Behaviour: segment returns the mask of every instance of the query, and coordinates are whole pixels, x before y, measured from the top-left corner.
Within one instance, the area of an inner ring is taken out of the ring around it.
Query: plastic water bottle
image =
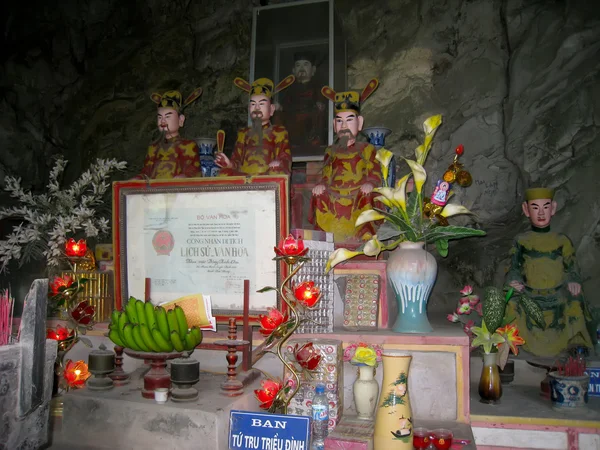
[[[328,434],[329,412],[329,403],[325,394],[325,386],[322,384],[317,384],[315,391],[316,395],[313,399],[312,406],[312,439],[311,450],[324,450],[324,441]]]

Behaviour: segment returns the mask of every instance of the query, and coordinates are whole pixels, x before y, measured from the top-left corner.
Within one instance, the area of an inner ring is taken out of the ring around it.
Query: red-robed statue
[[[285,127],[278,125],[272,125],[270,120],[275,110],[275,106],[271,101],[274,94],[294,83],[294,76],[290,75],[274,87],[274,83],[266,78],[260,78],[251,84],[237,77],[234,82],[236,86],[250,94],[249,105],[249,110],[253,126],[243,128],[239,130],[235,146],[230,159],[223,152],[216,155],[215,162],[221,167],[220,176],[252,175],[265,175],[280,174],[291,175],[291,155],[288,132]]]
[[[360,106],[373,92],[378,86],[378,80],[372,79],[361,94],[353,91],[337,93],[327,86],[322,88],[322,94],[335,104],[334,128],[336,142],[326,149],[322,177],[319,183],[313,188],[309,220],[318,229],[334,233],[334,241],[341,242],[358,239],[363,240],[369,239],[375,232],[371,222],[355,229],[355,222],[361,212],[373,208],[373,202],[376,195],[372,190],[382,184],[381,168],[376,158],[376,149],[372,144],[356,141],[359,132],[363,126],[364,119],[360,114]]]
[[[202,177],[200,166],[199,149],[195,141],[184,139],[180,136],[179,131],[184,124],[186,118],[182,110],[201,96],[203,90],[199,88],[193,91],[183,102],[180,91],[169,91],[161,95],[156,93],[152,93],[151,100],[157,104],[157,123],[160,134],[159,138],[149,146],[141,173],[134,178],[140,179],[144,178],[155,179],[188,178]]]

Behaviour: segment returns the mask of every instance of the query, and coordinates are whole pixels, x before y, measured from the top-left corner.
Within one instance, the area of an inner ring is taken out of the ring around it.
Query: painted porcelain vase
[[[425,243],[405,241],[401,243],[398,248],[391,252],[387,264],[386,270],[388,278],[391,282],[394,289],[398,306],[398,317],[393,328],[393,332],[412,333],[428,333],[433,331],[428,319],[426,309],[428,300],[437,276],[437,264],[435,258],[423,248]]]
[[[385,140],[392,132],[389,128],[381,127],[370,127],[362,129],[362,133],[367,137],[368,142],[374,146],[378,150],[381,148],[385,147]],[[393,156],[389,164],[390,169],[388,173],[387,186],[395,186],[396,178],[396,173],[395,166],[396,168],[395,156]]]
[[[483,365],[479,385],[479,390],[480,400],[482,403],[495,404],[499,403],[502,395],[502,387],[498,364],[498,353],[483,354]]]
[[[549,373],[550,383],[550,396],[552,403],[553,409],[565,412],[571,411],[576,408],[584,408],[588,402],[588,392],[590,380],[590,375],[576,376],[563,376],[555,371]]]
[[[381,127],[367,127],[362,130],[362,132],[367,138],[370,144],[371,144],[377,149],[381,148],[385,146],[385,140],[392,132],[389,128]]]
[[[412,356],[403,352],[390,350],[384,350],[382,357],[383,369],[383,377],[380,396],[375,420],[374,445],[374,450],[413,450],[413,424],[408,385],[409,368]]]
[[[375,368],[365,364],[355,364],[358,368],[358,376],[353,385],[353,395],[358,418],[366,420],[373,420],[375,408],[376,407],[379,395],[379,386],[374,377],[375,373]]]

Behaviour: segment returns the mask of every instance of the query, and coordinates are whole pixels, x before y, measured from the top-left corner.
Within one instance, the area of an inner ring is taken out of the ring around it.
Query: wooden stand
[[[238,396],[243,394],[243,383],[237,379],[236,364],[238,359],[237,352],[238,346],[248,346],[250,341],[244,340],[237,340],[237,325],[235,317],[229,319],[228,339],[216,341],[213,344],[227,347],[227,354],[226,358],[228,362],[227,380],[221,384],[221,394],[229,396]]]
[[[113,380],[115,386],[121,386],[130,383],[130,375],[126,373],[123,369],[123,347],[119,346],[114,346],[115,356],[115,370],[107,376]]]

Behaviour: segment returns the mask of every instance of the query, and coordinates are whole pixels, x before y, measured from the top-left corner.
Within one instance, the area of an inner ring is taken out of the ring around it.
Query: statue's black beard
[[[337,135],[337,139],[335,143],[333,145],[334,148],[341,149],[346,149],[348,146],[348,141],[354,136],[349,132],[342,132]]]
[[[262,116],[256,116],[252,115],[251,135],[252,137],[256,137],[260,140],[262,140]]]
[[[165,127],[164,129],[160,129],[158,132],[158,137],[153,141],[152,142],[153,145],[157,145],[165,142],[167,138],[166,137],[168,131]]]

